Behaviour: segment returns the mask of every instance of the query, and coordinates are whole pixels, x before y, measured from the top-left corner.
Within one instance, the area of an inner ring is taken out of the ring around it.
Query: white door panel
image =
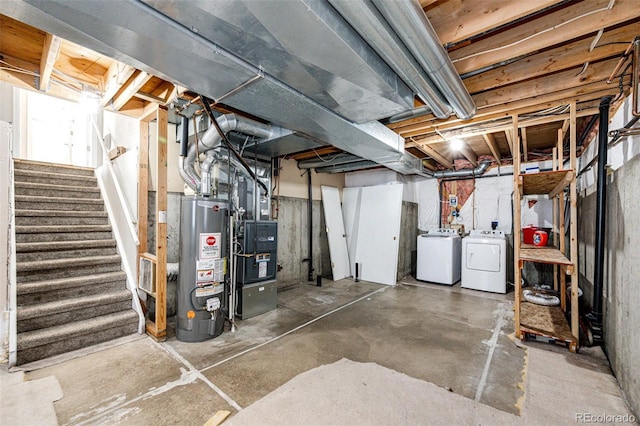
[[[343,199],[342,210],[343,218],[346,234],[346,240],[348,251],[348,255],[351,275],[355,277],[355,262],[357,246],[357,240],[361,200],[362,188],[359,187],[343,188]]]
[[[336,187],[321,186],[322,198],[325,217],[327,235],[330,254],[333,280],[336,281],[350,276],[350,269],[346,238],[341,206],[340,201],[339,191]]]
[[[356,252],[355,261],[362,265],[361,278],[367,281],[390,285],[395,285],[397,277],[397,266],[403,187],[402,183],[395,185],[389,185],[362,187]]]

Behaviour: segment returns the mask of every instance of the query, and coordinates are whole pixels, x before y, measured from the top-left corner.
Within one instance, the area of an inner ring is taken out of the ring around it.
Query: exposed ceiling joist
[[[467,2],[460,0],[446,2],[439,7],[425,11],[443,44],[455,43],[485,32],[536,12],[558,3],[558,0],[515,1],[493,0],[487,0]]]
[[[111,105],[113,110],[119,111],[142,87],[147,82],[153,77],[149,74],[143,71],[137,70],[121,88],[117,95],[116,94]]]
[[[474,167],[478,165],[478,155],[471,148],[467,143],[463,141],[461,147],[460,146],[460,151],[463,155]]]
[[[487,121],[479,122],[474,126],[463,126],[459,125],[448,127],[443,126],[438,128],[438,132],[447,131],[447,137],[462,137],[466,138],[484,135],[513,129],[512,128],[512,120],[506,118],[495,122]],[[541,125],[553,122],[565,121],[569,119],[569,114],[560,114],[558,115],[552,115],[530,118],[524,118],[518,122],[519,128],[523,129],[529,127]],[[440,143],[445,139],[441,136],[437,134],[419,138],[414,138],[405,145],[408,147],[416,147],[422,145],[427,145]],[[576,116],[581,117],[590,116],[598,113],[598,108],[589,108],[578,112]]]
[[[526,128],[522,128],[520,129],[521,133],[523,150],[523,154],[524,162],[528,162],[528,145],[527,134],[527,130]]]
[[[508,60],[512,58],[530,54],[539,50],[565,42],[629,20],[631,16],[629,10],[637,8],[637,0],[616,0],[612,9],[607,9],[611,0],[593,0],[576,4],[527,23],[505,31],[496,36],[481,40],[470,45],[451,52],[450,55],[458,72],[463,74]]]
[[[436,151],[436,150],[429,146],[419,146],[417,148],[427,154],[437,162],[443,166],[448,169],[452,169],[453,165],[448,159]]]
[[[497,105],[501,105],[521,99],[531,98],[554,92],[560,91],[568,87],[573,87],[591,83],[604,82],[617,62],[617,58],[612,60],[589,64],[586,71],[582,72],[580,68],[575,68],[562,72],[502,87],[489,92],[485,92],[472,96],[478,108]]]
[[[511,152],[512,159],[514,155],[514,139],[512,134],[512,130],[505,130],[504,132],[508,143],[510,154]]]
[[[560,46],[556,48],[523,58],[512,63],[466,78],[463,82],[471,94],[518,82],[530,80],[548,74],[580,66],[587,62],[593,62],[612,57],[625,51],[625,46],[619,42],[632,40],[639,31],[637,21],[636,23],[607,31],[602,36],[594,49],[590,51],[594,38],[590,37]]]
[[[108,69],[101,82],[101,86],[103,94],[100,100],[100,105],[103,106],[107,105],[116,94],[129,79],[135,71],[133,67],[114,61]]]
[[[61,39],[53,34],[46,33],[44,43],[42,49],[42,54],[40,62],[39,83],[38,88],[40,91],[47,92],[49,84],[54,65],[58,57],[61,45]]]
[[[497,163],[500,164],[502,160],[494,137],[493,135],[489,133],[490,134],[483,134],[483,137]]]

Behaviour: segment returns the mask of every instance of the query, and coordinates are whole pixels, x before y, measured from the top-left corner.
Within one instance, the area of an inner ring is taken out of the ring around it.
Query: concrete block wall
[[[638,279],[640,272],[640,208],[640,156],[635,156],[609,177],[607,188],[607,224],[605,248],[604,320],[605,348],[612,368],[636,415],[640,413],[640,337],[637,331],[640,320],[640,287]],[[585,301],[592,304],[593,273],[595,234],[596,192],[579,200],[580,284],[583,289]]]

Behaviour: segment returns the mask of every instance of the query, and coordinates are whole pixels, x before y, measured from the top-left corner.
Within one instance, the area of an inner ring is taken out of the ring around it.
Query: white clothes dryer
[[[460,280],[461,239],[455,229],[431,229],[425,234],[417,236],[417,262],[416,279],[441,284],[450,285],[454,284]]]
[[[506,293],[506,272],[507,268],[506,245],[506,239],[503,231],[492,231],[472,230],[468,236],[462,239],[462,257],[461,286],[465,288],[498,293]]]

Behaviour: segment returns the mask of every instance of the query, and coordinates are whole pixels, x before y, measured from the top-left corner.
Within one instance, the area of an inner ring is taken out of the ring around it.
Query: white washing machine
[[[417,237],[417,264],[416,279],[441,284],[452,285],[460,280],[461,239],[455,229],[430,229],[427,234],[422,234]]]
[[[506,263],[507,259],[506,254],[506,239],[503,231],[492,231],[472,230],[469,235],[462,240],[462,259],[461,286],[465,288],[498,293],[506,293],[506,271],[507,267]]]

